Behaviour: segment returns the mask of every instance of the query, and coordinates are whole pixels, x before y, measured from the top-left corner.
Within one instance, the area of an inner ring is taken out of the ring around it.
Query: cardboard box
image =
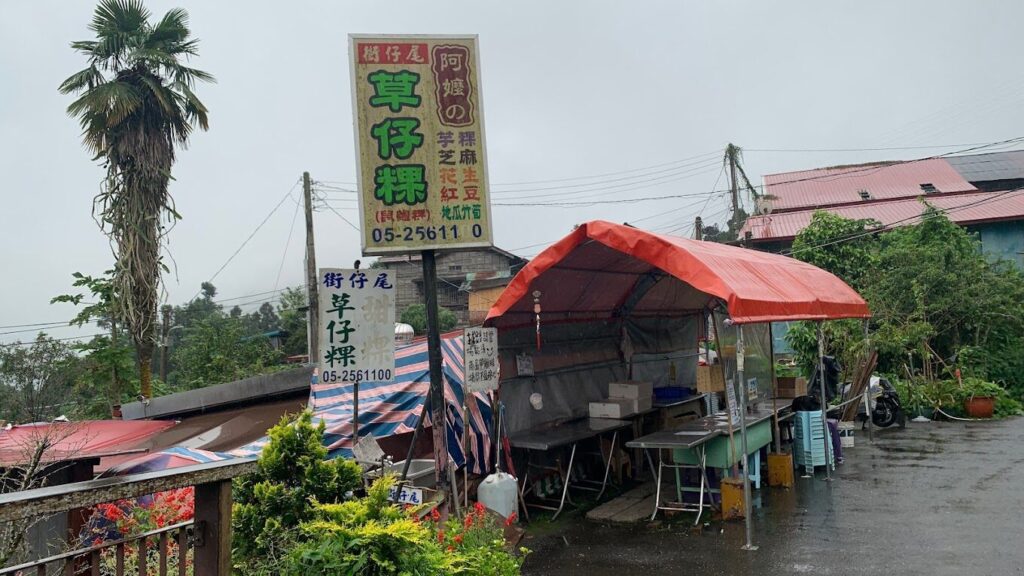
[[[611,398],[645,399],[651,399],[653,395],[653,382],[639,382],[629,381],[627,382],[613,382],[609,383],[609,387],[608,396]]]
[[[722,366],[718,365],[711,366],[697,366],[697,386],[698,392],[702,393],[723,392],[725,388]]]
[[[781,398],[794,398],[807,395],[807,382],[805,378],[801,377],[777,377],[778,388],[776,397]]]
[[[634,405],[634,400],[624,399],[613,399],[609,398],[599,402],[591,402],[589,405],[589,415],[593,418],[622,418],[631,415],[635,413]]]

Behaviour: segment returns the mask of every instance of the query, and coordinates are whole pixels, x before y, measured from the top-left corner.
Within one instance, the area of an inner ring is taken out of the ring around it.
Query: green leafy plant
[[[286,417],[269,432],[270,442],[261,455],[256,473],[235,480],[235,503],[233,511],[234,551],[235,562],[241,573],[273,573],[278,562],[284,558],[293,542],[299,525],[314,518],[315,503],[334,504],[346,501],[362,486],[361,469],[354,461],[340,459],[327,460],[328,453],[323,444],[324,424],[313,425],[311,415],[307,410],[293,423]]]
[[[339,574],[356,576],[460,574],[470,576],[509,576],[518,574],[526,551],[517,556],[512,554],[504,547],[503,525],[479,504],[473,508],[462,518],[453,517],[443,522],[435,509],[420,519],[424,507],[400,509],[386,499],[395,479],[387,476],[374,482],[364,498],[337,504],[317,504],[315,510],[316,519],[301,525],[302,541],[290,552],[284,574],[302,576],[312,574]]]

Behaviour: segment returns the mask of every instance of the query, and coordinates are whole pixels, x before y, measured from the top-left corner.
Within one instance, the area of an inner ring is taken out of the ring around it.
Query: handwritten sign
[[[517,354],[515,358],[516,362],[517,374],[519,376],[532,376],[535,374],[534,370],[533,357],[528,354],[524,353],[522,354]]]
[[[418,505],[423,503],[423,489],[412,488],[405,486],[402,487],[400,493],[396,486],[390,486],[389,491],[388,500],[400,504]]]
[[[319,353],[318,364],[321,383],[349,382],[354,383],[365,381],[385,382],[393,380],[395,365],[394,326],[395,296],[393,272],[385,270],[359,270],[323,268],[319,272]]]
[[[444,36],[377,36],[349,35],[358,164],[358,189],[364,255],[450,248],[493,246],[481,99],[477,38]]]
[[[471,392],[476,392],[497,390],[499,382],[498,342],[496,328],[475,327],[465,329],[464,336],[465,380],[466,388]]]

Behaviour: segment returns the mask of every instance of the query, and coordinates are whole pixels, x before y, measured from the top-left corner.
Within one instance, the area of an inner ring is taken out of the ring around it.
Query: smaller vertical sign
[[[395,293],[394,282],[391,271],[370,269],[366,270],[323,268],[319,272],[319,353],[318,364],[321,383],[357,383],[365,381],[385,382],[394,379],[395,359],[394,328]]]
[[[479,392],[497,390],[499,383],[499,370],[497,328],[474,327],[465,329],[464,336],[465,381],[466,389],[470,392]]]

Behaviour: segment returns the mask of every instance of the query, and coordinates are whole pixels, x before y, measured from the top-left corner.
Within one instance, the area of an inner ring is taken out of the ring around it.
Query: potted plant
[[[996,398],[1003,394],[1003,389],[997,384],[977,378],[965,378],[960,388],[960,393],[965,411],[970,418],[991,418],[994,414]]]

